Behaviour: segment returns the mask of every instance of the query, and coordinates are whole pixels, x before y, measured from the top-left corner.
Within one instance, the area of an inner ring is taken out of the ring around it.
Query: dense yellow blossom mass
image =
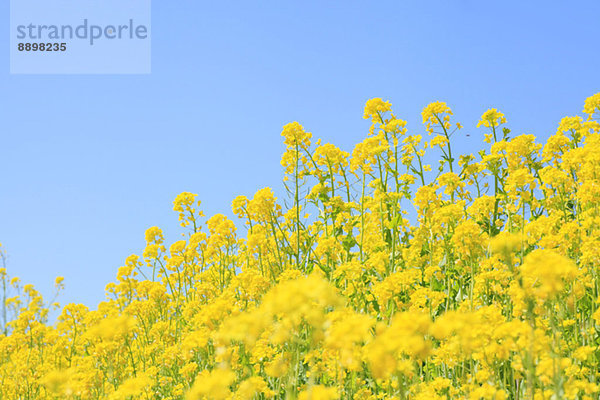
[[[232,211],[241,221],[238,226],[221,213],[204,220],[196,194],[185,192],[177,196],[173,205],[185,237],[168,245],[160,228],[152,227],[145,232],[146,248],[126,259],[113,282],[106,286],[107,299],[92,310],[81,304],[60,305],[45,301],[36,289],[7,274],[5,253],[0,245],[3,302],[0,341],[0,399],[107,399],[111,400],[292,399],[304,400],[447,399],[599,399],[600,371],[600,93],[585,100],[584,117],[565,117],[543,146],[531,135],[511,136],[505,115],[495,109],[486,110],[477,125],[489,146],[475,155],[452,156],[452,139],[463,129],[445,102],[434,102],[421,113],[430,141],[408,131],[406,122],[393,115],[390,102],[378,98],[367,101],[363,116],[372,124],[365,139],[348,153],[329,143],[322,145],[296,121],[283,127],[285,149],[282,160],[288,199],[278,199],[270,188],[259,189],[252,197],[240,196],[233,200]],[[51,309],[61,310],[57,322],[47,322]],[[440,158],[437,169],[425,163],[432,154]],[[57,293],[64,289],[64,277],[55,280]]]

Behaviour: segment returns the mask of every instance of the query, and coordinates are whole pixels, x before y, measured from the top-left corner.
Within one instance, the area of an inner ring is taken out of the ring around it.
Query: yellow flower
[[[298,400],[334,400],[339,399],[336,388],[330,387],[326,387],[322,385],[314,385],[303,391],[299,395]]]
[[[145,233],[145,237],[147,244],[156,243],[156,244],[160,244],[164,241],[164,237],[162,232],[159,227],[153,226],[155,227],[148,228]]]
[[[260,377],[255,376],[247,379],[240,383],[239,387],[235,394],[235,400],[252,400],[258,395],[262,393],[268,398],[273,396],[274,392],[270,389],[264,379]]]
[[[142,398],[144,392],[149,389],[153,382],[148,376],[142,374],[142,375],[128,379],[120,385],[116,392],[115,392],[108,398],[111,400],[126,400],[133,397],[136,398]]]
[[[592,96],[588,97],[585,101],[583,112],[587,114],[588,114],[588,120],[592,119],[593,115],[597,112],[600,111],[600,93],[597,93]]]
[[[426,124],[426,127],[429,134],[432,134],[434,130],[433,126],[438,125],[442,127],[447,131],[450,127],[450,115],[452,115],[452,112],[445,102],[435,102],[431,103],[423,109],[422,114],[423,123]]]
[[[384,101],[380,98],[375,98],[367,100],[366,105],[365,104],[363,119],[370,119],[374,122],[381,122],[380,115],[386,112],[391,110],[391,103],[387,101]]]
[[[301,148],[308,148],[310,145],[310,140],[312,136],[311,132],[306,132],[303,127],[299,123],[294,121],[285,125],[283,128],[281,135],[285,138],[284,143],[289,149],[291,149],[297,146]]]
[[[502,124],[506,123],[506,119],[504,115],[496,109],[492,108],[487,110],[481,117],[476,127],[484,126],[490,128],[497,127]]]
[[[217,368],[212,371],[205,370],[199,374],[190,390],[186,395],[186,400],[207,400],[211,399],[218,400],[224,400],[229,398],[231,394],[230,386],[231,386],[235,379],[235,373],[230,370]]]
[[[526,257],[523,264],[520,269],[526,289],[531,292],[534,296],[544,301],[559,293],[563,290],[565,283],[572,281],[577,277],[578,269],[572,260],[551,250],[545,249],[536,249]]]

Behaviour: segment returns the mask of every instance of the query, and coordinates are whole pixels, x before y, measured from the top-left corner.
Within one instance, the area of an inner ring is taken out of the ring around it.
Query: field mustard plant
[[[111,400],[292,399],[304,400],[453,399],[598,399],[600,395],[600,129],[600,93],[586,99],[582,116],[565,117],[543,145],[531,134],[512,136],[507,117],[496,108],[484,111],[477,125],[485,148],[476,155],[453,154],[453,140],[464,129],[445,102],[434,102],[423,108],[422,117],[428,139],[407,129],[407,123],[393,114],[391,103],[379,98],[368,100],[363,115],[370,125],[363,141],[347,152],[329,143],[321,144],[296,121],[283,126],[285,151],[281,160],[288,197],[278,198],[270,187],[234,199],[231,206],[239,225],[221,213],[205,219],[197,195],[184,191],[172,203],[183,232],[181,239],[169,243],[158,226],[145,231],[146,248],[127,258],[106,290],[106,300],[91,309],[81,304],[58,305],[55,298],[47,303],[34,287],[8,275],[6,252],[0,244],[2,295],[2,331],[0,335],[0,399],[107,399]],[[63,276],[55,279],[56,296],[66,287]],[[51,309],[61,310],[55,324],[47,321]],[[425,163],[432,156],[440,159],[437,169]]]

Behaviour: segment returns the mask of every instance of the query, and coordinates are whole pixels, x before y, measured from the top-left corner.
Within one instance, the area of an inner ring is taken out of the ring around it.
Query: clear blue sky
[[[580,113],[585,98],[600,91],[598,23],[600,19],[600,2],[487,2],[471,1],[405,2],[309,1],[212,2],[194,1],[177,2],[153,1],[153,74],[134,76],[9,76],[8,33],[4,28],[0,57],[4,70],[0,75],[0,239],[9,253],[9,271],[50,294],[54,276],[63,275],[67,286],[62,303],[77,301],[92,306],[104,298],[103,289],[129,254],[142,252],[145,229],[155,224],[165,229],[171,241],[178,239],[177,218],[170,203],[179,191],[199,193],[207,215],[230,212],[230,201],[238,194],[252,195],[259,188],[270,186],[281,192],[281,126],[297,119],[316,136],[350,151],[367,133],[368,123],[361,118],[365,100],[377,96],[392,101],[396,115],[408,120],[411,131],[424,133],[420,118],[421,108],[433,100],[447,101],[470,136],[458,138],[455,147],[460,154],[477,151],[483,131],[474,128],[480,114],[494,106],[504,112],[514,133],[532,133],[542,140],[554,132],[561,117]],[[2,1],[0,8],[7,21],[9,1]]]

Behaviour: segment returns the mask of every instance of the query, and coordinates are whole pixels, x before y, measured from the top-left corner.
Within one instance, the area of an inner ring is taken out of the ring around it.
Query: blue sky
[[[504,112],[514,133],[532,133],[545,142],[563,116],[580,113],[585,98],[600,91],[598,33],[600,2],[483,2],[471,1],[407,2],[309,1],[213,2],[187,1],[176,3],[154,1],[152,13],[152,75],[9,75],[9,36],[2,37],[0,59],[5,71],[0,74],[0,239],[9,254],[9,271],[50,295],[54,276],[65,275],[67,287],[61,302],[82,302],[92,307],[104,298],[103,290],[129,254],[142,252],[145,229],[156,224],[165,230],[171,242],[178,239],[177,215],[172,210],[172,200],[181,190],[199,193],[206,214],[223,213],[230,215],[230,202],[238,193],[250,196],[258,189],[269,185],[282,194],[280,159],[283,146],[280,134],[283,124],[296,120],[317,136],[348,151],[367,134],[368,124],[361,116],[366,99],[379,96],[392,102],[396,115],[409,121],[410,132],[424,133],[419,112],[429,101],[447,101],[469,135],[456,138],[455,153],[471,153],[480,148],[483,131],[474,129],[480,114],[492,106]],[[8,1],[0,4],[6,22],[9,12]]]

